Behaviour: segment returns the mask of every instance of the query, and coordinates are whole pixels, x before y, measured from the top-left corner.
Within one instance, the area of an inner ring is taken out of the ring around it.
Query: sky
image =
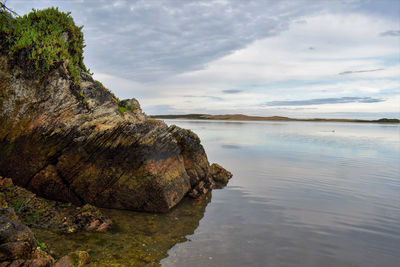
[[[140,101],[143,110],[149,115],[198,113],[217,114],[239,114],[269,116],[287,116],[297,118],[358,118],[375,119],[385,117],[400,118],[400,0],[261,0],[143,0],[133,1],[111,0],[98,1],[82,0],[55,1],[29,0],[7,0],[7,5],[21,15],[31,10],[54,6],[65,12],[70,12],[77,26],[83,25],[86,46],[84,54],[85,64],[94,74],[94,78],[100,81],[121,99],[134,97]]]

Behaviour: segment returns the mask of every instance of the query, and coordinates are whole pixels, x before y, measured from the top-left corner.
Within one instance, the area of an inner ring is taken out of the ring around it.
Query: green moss
[[[121,102],[119,101],[117,102],[119,106],[118,111],[119,111],[121,115],[125,112],[128,111],[133,111],[137,109],[137,107],[136,106],[132,104],[133,105],[124,105],[126,106],[121,105]]]
[[[118,107],[118,111],[121,115],[125,112],[129,110],[127,107]]]
[[[98,85],[104,89],[107,89],[105,87],[100,81],[96,80],[95,81]]]
[[[136,109],[136,106],[132,105],[128,105],[124,106],[121,106],[118,108],[118,112],[119,111],[121,115],[125,112],[128,111],[132,111]]]
[[[0,33],[2,48],[6,50],[10,59],[17,63],[17,59],[26,58],[28,64],[34,66],[35,70],[36,78],[40,80],[47,76],[49,72],[64,62],[68,63],[67,67],[73,80],[77,86],[80,82],[80,70],[87,71],[83,61],[83,53],[84,43],[82,27],[77,27],[69,13],[60,12],[57,8],[49,8],[42,10],[33,10],[29,13],[21,17],[12,18],[7,12],[1,11],[0,18]]]

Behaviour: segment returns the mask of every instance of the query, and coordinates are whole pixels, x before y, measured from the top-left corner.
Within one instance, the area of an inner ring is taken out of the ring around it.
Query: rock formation
[[[159,212],[165,212],[174,206],[187,194],[196,197],[207,192],[214,184],[207,157],[198,137],[193,132],[174,126],[168,127],[164,122],[146,117],[141,111],[138,103],[133,100],[122,102],[129,107],[123,106],[122,110],[112,94],[85,73],[81,74],[81,85],[74,86],[64,63],[54,70],[40,84],[30,77],[23,68],[11,64],[6,56],[0,57],[0,176],[13,177],[15,184],[26,188],[41,196],[55,200],[71,202],[78,205],[88,203],[101,207]]]
[[[80,85],[74,85],[65,63],[55,68],[42,82],[37,82],[22,64],[11,64],[7,56],[2,54],[0,63],[0,175],[13,178],[16,184],[26,188],[41,196],[55,200],[71,202],[78,205],[89,203],[101,207],[159,212],[165,212],[175,205],[186,195],[197,197],[207,192],[214,184],[207,157],[198,137],[193,132],[174,126],[168,127],[164,122],[146,117],[136,100],[118,102],[112,94],[100,84],[94,81],[89,74],[82,72]]]

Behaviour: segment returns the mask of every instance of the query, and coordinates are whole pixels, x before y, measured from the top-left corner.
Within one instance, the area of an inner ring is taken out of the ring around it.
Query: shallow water
[[[215,190],[203,201],[186,200],[168,214],[155,215],[122,211],[107,211],[119,226],[108,234],[81,234],[64,237],[38,230],[39,237],[50,244],[56,240],[62,238],[53,249],[60,254],[70,250],[85,249],[91,253],[94,266],[99,263],[116,266],[154,265],[173,266],[399,266],[400,258],[400,126],[392,124],[376,124],[313,122],[245,122],[168,120],[167,123],[191,129],[199,135],[211,162],[218,162],[234,174],[227,187],[222,190]]]
[[[186,236],[193,234],[204,214],[206,205],[211,201],[211,192],[203,198],[195,201],[189,199],[185,199],[174,209],[167,214],[155,214],[103,209],[103,212],[112,219],[115,225],[111,231],[106,233],[86,233],[82,232],[68,235],[61,235],[48,230],[32,229],[39,240],[49,245],[51,250],[57,258],[67,254],[72,251],[81,250],[89,252],[91,259],[89,266],[160,266],[160,260],[168,256],[167,251],[173,246],[178,243],[187,241]]]

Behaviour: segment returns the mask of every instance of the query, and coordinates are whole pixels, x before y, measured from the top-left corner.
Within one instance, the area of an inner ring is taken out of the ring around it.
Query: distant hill
[[[377,120],[370,120],[348,119],[325,119],[321,118],[305,119],[298,119],[279,116],[264,117],[260,116],[251,116],[240,114],[211,115],[209,114],[186,114],[184,115],[157,115],[151,116],[152,118],[165,119],[186,119],[209,120],[229,120],[252,121],[304,121],[337,122],[349,122],[372,123],[400,123],[400,119],[392,119],[384,118]]]

